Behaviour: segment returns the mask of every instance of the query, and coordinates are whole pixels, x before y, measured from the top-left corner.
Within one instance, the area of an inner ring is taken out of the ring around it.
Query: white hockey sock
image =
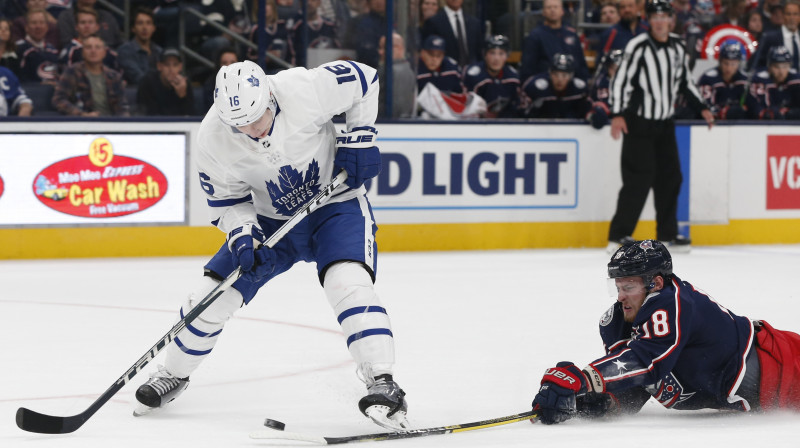
[[[190,375],[213,349],[226,322],[243,305],[243,299],[240,293],[233,288],[229,288],[179,334],[171,345],[167,347],[165,365],[166,370],[177,378],[184,378]],[[180,311],[182,318],[187,313],[214,288],[218,285],[218,281],[204,276],[202,280],[189,296]]]
[[[394,345],[390,321],[387,313],[381,304],[374,290],[370,275],[361,264],[353,262],[340,262],[327,269],[324,282],[324,290],[347,339],[348,348],[358,366],[363,380],[371,381],[372,377],[383,374],[392,374],[392,367],[394,363]]]

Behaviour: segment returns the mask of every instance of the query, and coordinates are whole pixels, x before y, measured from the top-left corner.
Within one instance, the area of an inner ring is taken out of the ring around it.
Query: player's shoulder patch
[[[573,78],[574,85],[579,89],[584,89],[586,86],[586,82],[583,80],[579,78]]]
[[[547,79],[543,78],[539,78],[534,81],[534,86],[539,90],[545,90],[549,87],[549,83]]]
[[[518,75],[518,72],[513,66],[509,65],[505,65],[503,70],[515,75]]]
[[[456,60],[451,57],[445,57],[445,61],[453,65],[458,65]]]
[[[613,305],[601,316],[600,321],[600,326],[604,327],[610,324],[613,319],[614,315],[614,310],[615,306]]]
[[[468,68],[467,73],[470,76],[477,76],[481,73],[481,68],[477,65],[473,65]]]

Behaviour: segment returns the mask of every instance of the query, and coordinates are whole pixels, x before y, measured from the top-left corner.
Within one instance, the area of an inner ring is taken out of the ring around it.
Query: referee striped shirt
[[[653,39],[649,33],[643,33],[630,40],[625,49],[623,59],[612,81],[610,92],[611,117],[615,117],[626,113],[650,120],[665,120],[673,118],[675,101],[682,92],[694,110],[700,111],[706,107],[702,97],[691,78],[685,46],[678,35],[670,34],[667,42],[659,42]]]

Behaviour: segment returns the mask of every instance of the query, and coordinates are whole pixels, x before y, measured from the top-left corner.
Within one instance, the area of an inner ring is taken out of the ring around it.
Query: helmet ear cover
[[[267,108],[274,109],[274,101],[268,79],[261,67],[251,61],[244,61],[222,67],[217,74],[214,95],[214,103],[220,118],[225,124],[236,127],[246,126],[256,121],[266,112]]]

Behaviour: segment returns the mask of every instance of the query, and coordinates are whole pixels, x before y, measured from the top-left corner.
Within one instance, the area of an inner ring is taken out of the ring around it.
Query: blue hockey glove
[[[589,120],[591,125],[594,129],[602,129],[605,125],[609,124],[608,109],[603,103],[598,103],[603,106],[597,105],[595,106],[589,116]]]
[[[265,240],[264,234],[258,226],[250,224],[235,229],[229,233],[228,240],[229,249],[236,259],[243,272],[243,277],[249,281],[254,283],[260,281],[274,270],[276,259],[275,253],[272,249],[261,245]]]
[[[580,369],[571,362],[559,362],[556,367],[548,369],[541,381],[541,386],[532,403],[533,411],[539,411],[539,420],[545,424],[554,424],[563,422],[577,415],[576,402],[576,395],[588,391],[588,381]]]
[[[334,160],[334,166],[337,170],[344,169],[348,175],[345,184],[352,189],[359,188],[365,181],[378,175],[381,170],[381,159],[379,149],[375,144],[377,137],[376,129],[370,127],[358,127],[336,138],[336,154]]]

